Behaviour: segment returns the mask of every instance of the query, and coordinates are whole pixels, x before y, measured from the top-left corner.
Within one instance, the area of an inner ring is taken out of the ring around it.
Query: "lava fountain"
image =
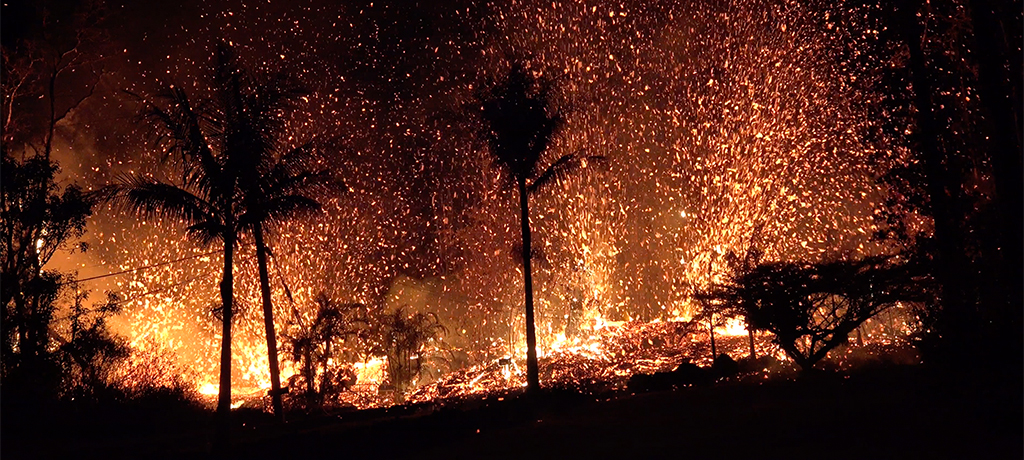
[[[321,293],[341,302],[359,302],[375,310],[433,313],[448,332],[427,347],[449,357],[427,377],[502,360],[506,381],[520,372],[515,361],[523,356],[522,277],[516,246],[519,238],[515,196],[489,158],[465,109],[477,88],[506,71],[509,57],[523,57],[535,71],[553,76],[559,89],[555,102],[567,112],[567,125],[547,154],[546,163],[574,151],[607,157],[608,167],[591,166],[534,199],[535,285],[540,355],[606,356],[600,345],[612,329],[635,334],[693,317],[697,307],[688,299],[693,290],[725,279],[729,256],[755,247],[769,260],[877,253],[872,217],[881,197],[875,151],[865,134],[871,125],[862,103],[872,98],[869,71],[853,67],[851,54],[874,37],[859,8],[762,0],[704,1],[652,2],[515,2],[500,5],[420,7],[438,26],[415,37],[399,32],[408,11],[343,7],[344,22],[317,19],[310,11],[303,46],[281,39],[285,52],[267,53],[277,29],[257,37],[242,32],[255,12],[223,19],[224,34],[251,52],[255,69],[270,68],[280,59],[303,69],[300,76],[314,90],[287,126],[296,145],[315,136],[336,138],[336,144],[322,152],[322,161],[346,180],[348,192],[324,199],[324,212],[278,228],[270,237],[273,298],[278,331],[286,331],[288,318],[313,318],[315,297]],[[113,271],[147,267],[166,260],[187,259],[118,276],[113,287],[125,296],[128,313],[119,328],[136,344],[152,340],[175,352],[196,374],[202,393],[215,394],[219,337],[214,314],[220,257],[184,238],[179,221],[142,222],[101,210],[92,224],[93,257]],[[258,393],[270,387],[252,242],[243,240],[237,259],[235,297],[239,305],[233,359],[235,394]],[[135,159],[130,168],[166,175],[166,167],[149,154]],[[344,60],[328,60],[317,52],[334,53],[345,42]],[[385,365],[366,356],[355,360],[361,369]],[[598,374],[614,373],[615,362],[599,360]],[[285,380],[298,369],[282,355]],[[740,324],[729,324],[722,333],[745,334]],[[192,75],[178,68],[172,75],[186,79]],[[379,379],[362,370],[361,380]]]

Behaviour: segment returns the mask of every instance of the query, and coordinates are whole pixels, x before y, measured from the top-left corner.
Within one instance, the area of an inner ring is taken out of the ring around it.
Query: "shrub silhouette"
[[[762,264],[737,272],[727,284],[714,287],[708,297],[739,308],[753,328],[773,332],[775,341],[803,370],[809,370],[831,350],[847,341],[848,335],[863,322],[900,302],[923,302],[930,299],[929,282],[918,265],[898,256],[874,256],[856,260],[840,260],[815,264],[803,262],[779,262]]]

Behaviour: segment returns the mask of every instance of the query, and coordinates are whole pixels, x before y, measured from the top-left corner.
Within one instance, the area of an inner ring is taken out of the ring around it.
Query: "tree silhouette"
[[[725,326],[728,319],[739,315],[740,313],[734,304],[729,304],[714,296],[711,292],[702,290],[694,293],[693,297],[701,307],[700,313],[693,317],[693,321],[698,323],[703,322],[707,324],[710,341],[711,353],[711,359],[714,360],[718,356],[717,351],[715,333],[715,328]]]
[[[525,298],[528,392],[539,391],[539,373],[537,361],[531,266],[531,240],[528,195],[548,183],[560,180],[576,169],[586,166],[588,161],[603,161],[602,157],[580,157],[574,154],[564,155],[540,173],[540,162],[549,145],[565,122],[563,114],[551,104],[553,87],[551,80],[539,78],[521,63],[515,62],[502,81],[492,85],[477,95],[483,122],[482,133],[497,164],[508,173],[515,182],[519,194]]]
[[[3,160],[0,181],[0,274],[0,305],[2,309],[3,353],[3,375],[5,379],[16,375],[41,398],[54,396],[59,378],[53,364],[50,347],[50,328],[54,318],[55,305],[69,276],[56,271],[43,269],[56,252],[84,233],[87,218],[92,214],[93,201],[74,184],[60,189],[56,179],[58,164],[40,152],[24,160],[13,159],[6,143],[0,146]]]
[[[71,114],[94,93],[104,71],[103,67],[109,39],[102,25],[106,15],[102,6],[93,4],[79,5],[39,5],[35,13],[21,19],[45,24],[22,37],[15,33],[10,41],[6,35],[2,48],[3,59],[2,104],[0,108],[2,123],[2,140],[12,152],[27,147],[48,159],[51,155],[59,126],[65,124]]]
[[[85,306],[84,302],[89,296],[89,291],[80,291],[74,282],[75,292],[70,310],[68,331],[66,337],[56,335],[55,339],[59,346],[57,350],[63,363],[65,377],[74,393],[73,398],[82,397],[100,397],[102,392],[109,393],[117,384],[112,377],[117,366],[123,364],[132,352],[127,340],[112,333],[108,327],[107,319],[122,312],[121,300],[116,294],[108,292],[106,301],[91,308]]]
[[[344,388],[333,384],[343,365],[349,362],[345,355],[360,354],[369,334],[369,310],[365,305],[357,303],[338,303],[322,292],[314,299],[316,306],[316,314],[311,321],[304,321],[296,308],[290,322],[294,332],[284,334],[284,347],[291,355],[293,361],[299,365],[299,376],[295,380],[301,382],[305,388],[299,389],[305,398],[307,410],[323,407],[325,398],[334,391]],[[336,363],[333,370],[331,362]]]
[[[804,370],[810,370],[834,348],[846,342],[849,334],[865,321],[900,302],[921,302],[930,300],[929,283],[918,263],[890,256],[874,256],[858,260],[841,260],[816,264],[797,262],[778,262],[761,264],[735,274],[728,284],[718,286],[703,299],[737,307],[743,311],[749,327],[772,332],[778,345]]]
[[[435,314],[418,312],[406,314],[404,308],[400,307],[393,312],[381,315],[377,320],[379,324],[375,334],[379,344],[378,352],[387,358],[388,383],[396,390],[396,399],[400,402],[404,401],[404,391],[421,375],[422,365],[425,360],[424,347],[431,340],[447,334],[447,330],[439,321]]]
[[[881,178],[888,191],[881,236],[892,238],[911,250],[926,249],[938,287],[939,303],[921,312],[929,332],[919,346],[931,362],[948,364],[957,369],[965,365],[984,366],[1002,373],[1004,357],[987,352],[992,349],[1016,350],[1021,337],[1022,297],[1018,282],[1022,275],[1021,226],[1020,82],[1011,76],[1020,74],[1020,54],[1009,52],[1009,44],[1019,41],[1021,28],[1013,6],[983,0],[940,4],[918,0],[894,0],[881,3],[878,12],[881,33],[875,50],[862,56],[893,63],[879,69],[881,98],[875,109],[879,133],[906,133],[897,136],[884,135],[881,151],[903,161]],[[907,223],[917,221],[917,215],[932,218],[930,227],[922,229]]]
[[[3,337],[3,375],[10,378],[12,370],[23,374],[32,390],[42,397],[54,396],[54,387],[43,385],[42,365],[52,371],[53,357],[51,327],[57,300],[64,294],[71,276],[45,267],[54,254],[82,235],[94,201],[75,184],[62,186],[58,180],[59,166],[51,157],[59,126],[64,125],[70,113],[91,96],[102,71],[99,55],[95,48],[103,42],[98,24],[99,10],[91,6],[38,5],[38,19],[54,19],[58,16],[71,27],[44,27],[30,34],[6,36],[2,47],[2,70],[0,116],[2,127],[0,131],[2,206],[0,213],[0,302]],[[62,380],[60,374],[47,372],[47,376]]]
[[[146,216],[158,216],[181,220],[186,224],[187,234],[205,246],[217,241],[223,242],[224,258],[223,276],[220,286],[222,325],[221,363],[217,411],[219,420],[216,439],[217,448],[228,446],[230,431],[231,377],[231,327],[233,312],[233,258],[239,233],[243,204],[239,186],[239,178],[243,163],[254,161],[252,146],[262,141],[262,133],[254,133],[246,123],[247,98],[255,97],[253,89],[244,87],[244,74],[231,50],[221,43],[215,61],[214,98],[194,106],[183,88],[172,86],[153,101],[143,100],[142,116],[156,129],[158,144],[165,148],[167,156],[180,159],[181,171],[180,183],[176,184],[145,176],[124,176],[102,193],[108,201]]]
[[[249,138],[246,155],[251,160],[240,164],[239,184],[243,208],[239,221],[242,231],[252,234],[256,249],[270,370],[272,403],[275,415],[282,421],[284,416],[281,395],[280,375],[268,269],[266,235],[272,228],[300,214],[321,210],[321,204],[311,196],[316,192],[326,192],[329,185],[338,185],[325,170],[314,170],[312,166],[313,141],[280,154],[284,124],[280,114],[293,106],[304,92],[286,76],[279,73],[267,81],[249,86],[258,87],[259,91],[239,94],[237,103],[243,108],[234,123],[235,129]]]

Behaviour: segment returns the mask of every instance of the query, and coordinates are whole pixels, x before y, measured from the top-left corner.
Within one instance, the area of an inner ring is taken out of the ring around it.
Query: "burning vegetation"
[[[963,29],[977,18],[945,14],[927,2],[696,1],[651,2],[457,2],[453,5],[308,5],[280,14],[282,6],[198,7],[200,17],[163,41],[189,44],[158,63],[143,57],[154,44],[132,48],[105,16],[73,12],[81,32],[69,41],[46,35],[4,45],[3,232],[4,386],[44,372],[51,392],[72,398],[109,390],[125,395],[165,388],[213,402],[226,421],[231,408],[254,407],[283,416],[287,411],[333,412],[561,387],[586,392],[634,392],[884,362],[919,363],[916,347],[957,332],[963,318],[979,316],[978,329],[1000,316],[977,305],[1013,312],[1015,293],[985,291],[957,278],[1015,280],[1015,222],[994,223],[1010,199],[996,163],[1007,159],[975,145],[999,133],[979,128],[986,63],[974,65]],[[88,290],[110,292],[106,302],[87,309]]]

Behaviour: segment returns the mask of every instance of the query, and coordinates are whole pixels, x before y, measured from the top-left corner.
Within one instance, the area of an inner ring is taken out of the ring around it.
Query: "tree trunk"
[[[527,391],[535,394],[540,390],[539,378],[539,371],[537,357],[532,284],[531,261],[531,239],[529,222],[528,199],[525,178],[517,178],[520,197],[522,240],[523,245],[522,252],[524,275],[526,322],[527,359]]]
[[[49,161],[51,156],[52,147],[52,143],[55,131],[55,126],[57,122],[55,106],[55,83],[59,70],[55,65],[49,79],[47,89],[48,89],[49,109],[49,118],[48,129],[44,146],[44,155],[46,160]]]
[[[927,28],[919,22],[927,18],[918,19],[916,10],[902,12],[908,34],[906,41],[909,50],[914,102],[926,184],[934,226],[933,232],[937,247],[934,264],[936,280],[940,286],[940,304],[943,311],[939,327],[947,343],[943,348],[953,351],[962,346],[969,346],[973,340],[969,338],[974,331],[973,320],[975,316],[970,311],[962,282],[967,278],[961,275],[968,270],[962,252],[962,245],[957,243],[958,232],[953,209],[956,200],[948,194],[952,190],[959,190],[959,185],[950,169],[955,166],[943,162],[944,155],[939,143],[939,131],[938,124],[934,117],[932,99],[932,85],[929,79],[930,74],[922,43]],[[959,351],[971,353],[965,349]]]
[[[989,0],[977,0],[969,2],[975,39],[973,55],[978,59],[978,90],[985,112],[990,137],[989,148],[1001,226],[1000,238],[995,252],[1001,252],[999,259],[1002,264],[1000,289],[991,290],[1002,297],[995,300],[1002,305],[990,307],[993,311],[998,308],[997,316],[1006,327],[1006,332],[996,334],[1014,338],[1009,342],[1019,341],[1021,327],[1022,297],[1018,282],[1024,275],[1022,240],[1024,229],[1021,212],[1024,207],[1022,186],[1021,137],[1020,57],[1011,58],[1010,44],[1020,43],[1020,24],[1012,24],[1016,19],[1002,19],[1013,16],[1014,3],[1019,14],[1019,3],[1009,1],[1005,6]]]
[[[811,369],[812,367],[807,358],[799,350],[796,346],[795,342],[790,342],[783,340],[778,343],[786,354],[788,356],[804,371]],[[799,337],[794,340],[801,340]]]
[[[717,356],[716,344],[715,339],[713,316],[711,321],[709,319],[709,329],[711,349],[711,355],[712,361],[713,363]]]
[[[217,415],[218,420],[214,448],[220,452],[226,452],[230,442],[230,434],[231,422],[230,418],[231,402],[231,367],[232,362],[231,339],[231,330],[233,311],[233,253],[235,238],[230,224],[224,233],[224,268],[223,277],[220,287],[223,314],[222,327],[222,339],[220,373]]]
[[[306,353],[306,359],[304,360],[303,373],[305,377],[306,385],[306,398],[307,410],[311,410],[316,404],[317,397],[315,385],[315,378],[316,374],[313,362],[312,342],[309,347]]]
[[[750,350],[750,357],[753,361],[757,359],[756,352],[754,334],[753,328],[748,325],[747,327],[748,331],[749,342]]]
[[[978,60],[978,89],[982,104],[987,109],[988,121],[991,126],[993,173],[998,197],[1003,210],[1002,219],[1007,228],[1007,243],[1015,244],[1008,253],[1019,260],[1020,236],[1024,227],[1020,214],[1022,195],[1021,146],[1021,120],[1020,79],[1012,76],[1020,70],[1019,62],[1011,62],[1009,45],[1020,40],[1013,31],[1007,31],[1006,23],[1001,19],[1012,15],[1013,11],[996,11],[997,3],[990,0],[974,0],[970,5],[972,24],[975,33],[974,54]]]
[[[261,224],[256,224],[254,228],[254,236],[260,281],[268,356],[271,384],[271,395],[274,414],[280,422],[284,422],[284,416],[277,347],[270,285],[268,272],[266,247]]]

